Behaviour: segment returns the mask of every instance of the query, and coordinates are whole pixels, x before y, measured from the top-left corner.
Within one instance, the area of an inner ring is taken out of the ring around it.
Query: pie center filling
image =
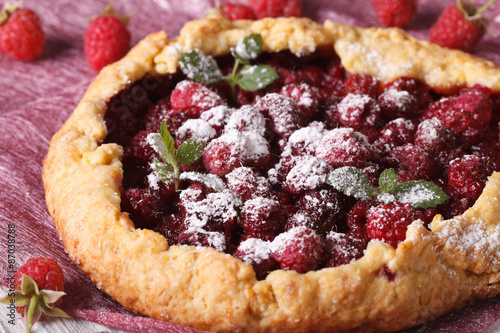
[[[347,73],[332,50],[320,49],[311,55],[299,57],[286,51],[272,54],[247,55],[248,50],[235,48],[237,52],[200,65],[214,65],[213,72],[233,80],[214,80],[209,76],[200,81],[195,70],[160,76],[147,75],[109,101],[105,119],[108,130],[107,142],[114,142],[124,146],[122,211],[128,212],[137,228],[149,228],[165,236],[170,245],[189,245],[211,247],[234,256],[252,265],[259,280],[275,269],[294,270],[301,273],[346,264],[361,257],[369,241],[373,239],[385,242],[394,247],[404,240],[408,226],[417,219],[428,225],[437,213],[448,219],[461,214],[473,204],[481,193],[490,174],[500,170],[499,128],[500,114],[500,95],[478,85],[458,91],[453,95],[441,95],[419,80],[402,77],[384,86],[371,75]],[[392,280],[395,276],[389,271],[385,274]],[[269,69],[277,76],[269,76]]]

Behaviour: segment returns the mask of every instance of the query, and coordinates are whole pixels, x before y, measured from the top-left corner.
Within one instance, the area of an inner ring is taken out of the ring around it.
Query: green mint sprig
[[[354,167],[350,167],[346,166],[333,170],[329,176],[328,183],[338,190],[350,196],[353,196],[360,200],[368,200],[375,196],[381,201],[385,203],[396,201],[404,203],[409,203],[414,209],[424,209],[438,206],[448,200],[449,196],[438,186],[434,183],[422,180],[409,181],[398,184],[397,175],[393,169],[387,169],[382,172],[379,178],[379,188],[374,187],[362,171]]]
[[[213,84],[221,81],[225,81],[230,85],[232,93],[233,99],[236,100],[236,85],[246,91],[255,91],[266,87],[273,82],[279,77],[276,71],[271,66],[265,65],[252,65],[250,61],[256,59],[262,51],[263,42],[261,34],[251,34],[239,41],[236,47],[231,49],[235,62],[233,69],[228,75],[223,76],[214,58],[196,49],[185,53],[179,60],[179,68],[191,79],[208,84]]]
[[[157,133],[152,133],[147,136],[147,141],[150,145],[160,156],[162,161],[157,158],[155,158],[153,163],[151,164],[157,175],[160,180],[167,183],[173,181],[174,181],[176,190],[178,190],[180,175],[180,164],[191,164],[197,161],[202,155],[204,147],[204,143],[200,140],[190,139],[180,145],[176,151],[174,144],[175,140],[168,130],[165,121],[162,121],[159,132]]]

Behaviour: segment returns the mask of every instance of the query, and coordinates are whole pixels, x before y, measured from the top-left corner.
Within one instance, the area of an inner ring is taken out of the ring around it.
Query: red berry
[[[301,118],[311,119],[317,114],[319,102],[318,101],[319,97],[319,93],[317,89],[305,83],[300,84],[290,84],[283,87],[281,91],[282,95],[292,98],[296,101],[301,111]]]
[[[154,158],[159,156],[147,141],[147,136],[154,132],[148,131],[140,131],[132,138],[128,146],[124,150],[124,157],[140,165],[147,166],[151,162],[153,162]]]
[[[161,213],[164,207],[156,191],[149,189],[128,188],[122,195],[122,210],[129,213],[136,227],[136,228],[151,227],[156,224],[161,216]]]
[[[380,84],[378,80],[372,76],[367,74],[355,74],[349,76],[345,82],[345,93],[348,94],[350,93],[358,95],[367,95],[373,98],[376,98],[379,92]]]
[[[303,117],[298,105],[293,99],[276,93],[269,93],[258,101],[255,106],[260,112],[267,116],[268,115],[272,120],[272,127],[275,133],[281,138],[287,138],[295,131],[302,127],[306,119]]]
[[[249,200],[244,203],[241,213],[241,225],[245,231],[250,232],[279,233],[284,227],[287,217],[278,201],[263,197],[256,197],[253,199]]]
[[[410,205],[398,202],[393,202],[388,204],[384,204],[368,209],[366,216],[367,222],[366,226],[370,239],[375,239],[382,240],[396,248],[398,244],[406,239],[406,232],[409,225],[414,221],[419,219],[424,220],[424,214],[420,211],[414,210]]]
[[[161,221],[153,228],[153,230],[163,235],[167,240],[169,245],[177,245],[179,236],[184,230],[185,232],[185,227],[182,214],[173,214],[162,217]]]
[[[0,51],[13,59],[29,61],[34,59],[41,55],[43,51],[45,43],[45,35],[41,26],[40,20],[36,13],[29,9],[8,8],[7,3],[4,8],[0,13]]]
[[[273,247],[274,258],[279,262],[282,269],[287,270],[294,270],[300,273],[316,270],[320,262],[323,258],[324,250],[324,246],[321,239],[313,230],[303,226],[292,228],[292,229],[277,236],[273,241],[272,247]]]
[[[417,0],[372,0],[372,4],[376,14],[377,19],[385,26],[392,27],[402,27],[408,23],[413,17],[416,11],[417,7]]]
[[[325,134],[319,144],[316,150],[316,156],[326,161],[331,167],[350,166],[361,167],[366,164],[367,161],[371,155],[371,150],[366,137],[362,134],[354,131],[350,128],[338,128],[330,131]]]
[[[432,42],[444,47],[462,50],[467,52],[471,51],[483,36],[486,30],[487,21],[479,15],[477,18],[477,9],[472,4],[466,4],[463,9],[458,3],[445,8],[434,25],[429,29],[429,40]]]
[[[262,196],[267,197],[271,195],[271,186],[266,178],[258,175],[255,171],[248,167],[241,167],[236,169],[235,169],[230,173],[226,175],[227,183],[227,187],[236,194],[244,201],[250,200],[252,198],[258,196]]]
[[[449,186],[462,195],[475,200],[479,197],[483,190],[488,176],[490,176],[492,171],[486,163],[476,155],[465,155],[463,158],[454,160],[450,163],[448,173]]]
[[[232,255],[237,258],[253,266],[257,279],[261,280],[265,278],[269,272],[279,268],[279,263],[271,256],[271,242],[257,238],[247,238],[241,242],[237,249]]]
[[[26,274],[35,280],[39,289],[47,289],[57,291],[64,291],[64,279],[63,272],[56,260],[52,258],[36,257],[27,260],[25,264],[20,267],[15,276],[15,283],[16,289],[21,290],[21,280],[23,275]]]
[[[456,145],[456,139],[453,133],[447,128],[443,124],[439,119],[435,118],[423,120],[418,126],[418,128],[415,134],[415,144],[429,153],[432,154],[440,152],[444,150],[454,148]]]
[[[379,103],[374,99],[367,95],[357,95],[350,93],[340,101],[337,106],[340,123],[346,127],[350,127],[357,130],[372,128],[376,125],[380,118],[381,109]]]
[[[174,110],[171,108],[170,99],[168,98],[164,98],[157,102],[157,103],[150,107],[146,114],[145,119],[145,124],[147,129],[151,131],[157,131],[160,129],[162,121],[165,121],[167,128],[171,134],[176,132],[188,118],[187,114],[182,110]]]
[[[171,106],[173,110],[183,110],[189,118],[199,118],[201,113],[215,107],[223,104],[222,98],[217,94],[200,83],[186,80],[179,83],[172,92],[171,97]]]
[[[257,18],[255,14],[252,9],[248,6],[243,4],[227,2],[223,4],[221,9],[224,16],[231,20],[238,20],[243,19],[254,20]]]
[[[301,0],[250,0],[249,5],[253,10],[259,19],[266,17],[300,17],[302,13],[302,7]]]
[[[103,15],[98,17],[91,22],[84,36],[84,48],[88,63],[97,71],[110,64],[122,58],[129,49],[131,37],[126,25],[122,20],[113,14],[112,9]]]
[[[326,236],[326,243],[329,254],[329,257],[326,262],[326,267],[335,267],[349,263],[353,260],[358,259],[362,257],[364,248],[359,248],[358,246],[359,242],[356,242],[352,236],[347,234],[340,233],[333,231]]]
[[[386,161],[389,165],[397,170],[398,174],[398,178],[401,182],[405,181],[422,179],[427,180],[432,179],[436,171],[434,160],[421,148],[412,144],[406,144],[408,145],[396,147],[391,156],[387,157]]]

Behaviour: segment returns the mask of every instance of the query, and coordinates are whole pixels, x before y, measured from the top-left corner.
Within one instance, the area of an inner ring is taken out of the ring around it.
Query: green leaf
[[[161,124],[160,129],[158,133],[160,134],[166,147],[168,152],[173,156],[175,155],[175,148],[174,144],[175,140],[168,130],[165,119],[163,120]]]
[[[222,192],[226,187],[225,182],[220,178],[214,174],[205,174],[197,172],[183,172],[180,176],[180,180],[188,180],[203,183],[208,187],[218,192]]]
[[[236,58],[242,59],[244,63],[248,63],[248,60],[254,59],[258,57],[262,50],[263,42],[261,34],[250,34],[238,42],[233,52],[233,57],[236,53]]]
[[[366,176],[363,172],[358,169],[354,167],[349,167],[347,166],[336,169],[329,174],[328,183],[338,190],[342,192],[347,195],[356,197],[357,199],[366,200],[370,199],[373,194],[375,190]]]
[[[241,71],[240,74],[241,75],[237,83],[243,90],[250,91],[255,91],[264,88],[270,84],[279,77],[275,70],[271,67],[267,65],[256,65],[254,66],[249,66]]]
[[[178,147],[176,155],[178,162],[186,164],[191,164],[195,162],[202,156],[204,147],[204,142],[199,140],[193,139],[189,139]]]
[[[191,79],[208,84],[212,84],[222,80],[223,76],[214,58],[205,54],[199,50],[191,50],[181,56],[179,60],[179,66],[183,73]]]
[[[379,185],[382,189],[384,191],[388,193],[392,193],[392,191],[396,188],[398,179],[395,170],[391,168],[387,169],[382,172],[379,178]]]
[[[434,183],[422,180],[417,180],[415,181],[410,181],[402,183],[396,186],[393,193],[397,201],[410,204],[414,209],[424,209],[438,206],[448,200],[449,196],[438,186]]]

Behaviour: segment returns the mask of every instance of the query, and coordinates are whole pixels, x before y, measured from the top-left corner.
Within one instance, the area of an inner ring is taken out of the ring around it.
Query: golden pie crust
[[[321,26],[308,19],[284,18],[232,22],[216,14],[186,24],[178,38],[168,39],[164,32],[151,34],[134,47],[124,59],[103,69],[88,89],[75,111],[52,140],[44,165],[43,177],[48,207],[69,256],[96,285],[124,306],[137,313],[203,330],[250,332],[271,332],[394,331],[426,322],[477,300],[500,294],[500,172],[491,176],[481,197],[464,215],[447,221],[436,215],[429,232],[419,220],[409,227],[406,240],[395,249],[383,242],[371,241],[362,258],[347,265],[300,274],[293,271],[275,270],[262,281],[257,281],[252,267],[231,256],[211,249],[169,245],[163,236],[151,230],[136,229],[128,214],[120,211],[123,148],[116,144],[102,144],[107,132],[103,118],[109,99],[148,73],[174,73],[177,69],[177,59],[184,51],[196,48],[213,55],[225,54],[243,37],[251,33],[261,33],[265,51],[272,52],[288,49],[297,54],[308,54],[321,47],[334,47],[344,66],[350,73],[367,73],[385,82],[404,76],[419,78],[435,89],[447,92],[478,83],[500,92],[500,68],[489,62],[458,51],[448,50],[414,38],[397,29],[360,28],[328,22]],[[385,266],[397,275],[392,282],[379,273]]]

